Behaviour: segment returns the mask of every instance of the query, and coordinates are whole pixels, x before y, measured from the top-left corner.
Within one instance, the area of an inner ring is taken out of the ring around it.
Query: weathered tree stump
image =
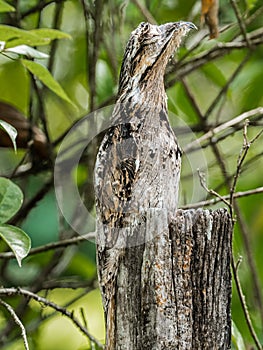
[[[165,215],[152,213],[148,215],[145,227],[146,243],[126,248],[118,268],[114,333],[115,344],[110,350],[158,350],[163,349],[194,350],[230,349],[231,339],[231,316],[230,312],[231,294],[231,274],[230,270],[232,226],[230,216],[225,209],[213,211],[200,210],[178,210],[173,221],[165,225]],[[165,228],[159,234],[161,225]]]

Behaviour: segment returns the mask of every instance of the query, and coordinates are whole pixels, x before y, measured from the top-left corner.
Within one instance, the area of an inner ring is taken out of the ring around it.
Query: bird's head
[[[196,27],[193,23],[180,21],[181,22],[173,22],[164,24],[159,26],[148,23],[142,23],[132,32],[126,47],[120,75],[119,89],[119,93],[123,92],[131,83],[137,85],[138,85],[151,76],[164,76],[164,71],[170,57],[179,46],[183,37],[192,29],[196,29]]]

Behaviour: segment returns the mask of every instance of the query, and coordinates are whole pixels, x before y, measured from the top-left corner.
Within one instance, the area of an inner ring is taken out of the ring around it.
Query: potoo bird
[[[147,23],[142,23],[132,32],[126,47],[120,74],[118,95],[111,119],[111,126],[107,131],[98,151],[95,169],[95,186],[97,221],[97,252],[98,274],[103,300],[107,329],[106,349],[114,349],[110,345],[114,330],[114,316],[116,281],[119,263],[127,246],[127,241],[132,235],[136,235],[137,244],[143,243],[144,238],[139,228],[145,219],[147,211],[153,208],[162,209],[167,212],[168,217],[172,217],[177,209],[181,159],[181,151],[168,119],[167,100],[164,85],[164,77],[165,69],[169,59],[180,45],[182,39],[189,31],[195,27],[192,23],[181,21],[158,26]]]

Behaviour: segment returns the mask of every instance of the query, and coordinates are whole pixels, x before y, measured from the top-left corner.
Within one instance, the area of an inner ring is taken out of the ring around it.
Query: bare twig
[[[82,319],[83,322],[85,327],[87,328],[87,321],[85,313],[83,307],[81,307],[80,310],[81,315]]]
[[[102,0],[95,0],[94,5],[94,29],[90,36],[89,41],[89,47],[87,47],[88,59],[89,64],[88,67],[88,77],[90,93],[89,98],[89,110],[94,111],[96,107],[97,86],[96,81],[96,67],[98,59],[100,46],[103,30],[103,20],[102,22],[103,7],[104,5]],[[86,23],[86,29],[87,31],[87,18],[88,18],[86,13],[85,17]],[[86,31],[86,35],[89,33]],[[83,7],[86,9],[86,6]]]
[[[56,3],[55,11],[54,12],[52,28],[57,29],[59,29],[61,24],[63,8],[64,5],[62,1]],[[49,53],[48,69],[51,73],[53,70],[54,63],[55,61],[55,53],[58,45],[58,41],[57,40],[53,40],[51,44],[50,55]]]
[[[91,43],[90,37],[89,22],[90,18],[93,18],[94,20],[94,16],[91,15],[91,12],[87,5],[85,0],[81,0],[81,3],[84,17],[85,23],[85,42],[86,48],[85,46],[86,61],[90,61],[91,59],[91,53],[90,49]],[[87,87],[89,84],[89,71],[87,68],[86,77]]]
[[[200,148],[200,144],[205,141],[213,138],[213,136],[229,128],[242,122],[242,121],[251,117],[258,114],[262,114],[263,116],[263,107],[259,107],[246,112],[245,112],[238,116],[214,128],[210,130],[206,133],[196,140],[187,145],[184,149],[184,152],[187,153],[193,150],[193,149]]]
[[[183,209],[192,209],[206,206],[210,206],[222,201],[224,202],[222,199],[229,201],[230,197],[229,193],[228,195],[221,196],[216,198],[214,198],[207,200],[202,201],[195,203],[190,204],[181,206],[180,208]],[[233,196],[235,199],[263,193],[263,187],[259,187],[257,188],[245,191],[236,192]]]
[[[181,81],[185,91],[191,103],[191,104],[195,110],[198,117],[202,125],[203,124],[204,124],[205,119],[206,119],[202,113],[193,95],[190,90],[186,81],[183,77],[181,80]]]
[[[252,252],[251,242],[250,238],[249,231],[243,217],[242,213],[236,200],[233,200],[233,204],[229,207],[231,212],[232,222],[235,222],[233,213],[235,212],[237,219],[238,224],[239,222],[240,230],[241,234],[244,241],[244,245],[246,253],[248,260],[248,264],[251,271],[253,287],[254,287],[257,302],[261,317],[261,321],[263,318],[263,313],[262,298],[260,284]],[[218,147],[216,144],[212,144],[212,148],[214,152],[224,178],[227,186],[230,191],[232,185],[227,173],[226,168],[223,157],[221,155]],[[245,312],[247,311],[243,310],[245,314]]]
[[[40,303],[52,308],[60,313],[70,319],[81,332],[91,341],[95,343],[98,347],[102,349],[103,347],[101,343],[94,337],[90,334],[90,333],[79,321],[74,315],[74,311],[70,311],[65,308],[60,306],[55,303],[32,292],[24,289],[18,288],[0,288],[0,295],[5,296],[22,295],[33,299]]]
[[[68,239],[63,240],[56,242],[47,244],[39,247],[33,248],[30,250],[29,255],[34,255],[51,250],[54,250],[60,248],[64,248],[71,245],[77,244],[84,241],[89,240],[93,240],[95,237],[96,232],[91,232],[84,235],[79,236]],[[15,257],[14,253],[12,252],[6,252],[4,253],[0,253],[0,259],[10,259]]]
[[[8,311],[11,315],[16,324],[20,327],[21,331],[21,333],[25,349],[28,350],[29,350],[29,347],[26,332],[25,328],[23,324],[17,315],[12,307],[1,299],[0,300],[0,304],[2,304]]]
[[[256,264],[254,258],[252,247],[251,234],[245,220],[244,219],[241,211],[236,201],[234,201],[234,205],[235,213],[237,217],[237,222],[240,228],[240,231],[242,235],[242,238],[244,242],[244,246],[247,258],[249,268],[251,272],[252,288],[254,292],[256,305],[261,319],[261,324],[263,324],[263,310],[262,293],[262,289],[261,284],[259,280],[259,276],[257,272]]]
[[[237,68],[227,82],[220,91],[216,97],[210,105],[205,114],[204,118],[206,119],[210,116],[212,112],[215,108],[223,96],[225,95],[229,88],[231,84],[244,67],[245,65],[248,61],[251,56],[251,52],[249,51],[248,53],[240,64],[239,64]]]
[[[30,73],[32,83],[34,91],[35,91],[38,102],[38,111],[37,113],[43,125],[44,132],[48,143],[50,153],[52,150],[52,148],[51,139],[49,135],[48,124],[46,117],[45,110],[44,102],[43,101],[42,90],[40,90],[37,84],[36,79],[34,75]]]
[[[251,48],[251,43],[249,38],[247,34],[246,27],[245,23],[243,19],[238,6],[237,5],[235,0],[230,0],[230,2],[234,10],[236,17],[237,18],[240,29],[245,41],[246,41],[248,48]]]
[[[167,88],[172,87],[177,81],[181,79],[181,77],[185,76],[191,73],[207,63],[208,62],[216,59],[220,57],[224,56],[234,50],[239,50],[247,48],[247,44],[244,40],[242,41],[236,41],[224,43],[218,42],[214,47],[209,50],[205,51],[191,59],[187,61],[183,60],[178,61],[174,67],[173,71],[169,73],[167,77],[169,81],[165,84]],[[250,37],[251,45],[256,46],[263,44],[263,35],[260,36],[260,33],[263,33],[263,29],[261,29],[256,33],[252,33]],[[176,71],[176,78],[170,78],[174,73]]]
[[[262,159],[263,155],[263,151],[261,152],[256,154],[246,161],[243,165],[242,170],[242,174],[243,174],[250,171],[251,167],[255,166],[256,162]],[[217,191],[217,192],[225,186],[226,180],[227,179],[222,179],[221,183],[215,187],[215,191]],[[235,173],[234,171],[234,173],[228,174],[228,180],[226,181],[230,181],[234,177]],[[189,176],[191,176],[190,173]]]
[[[205,174],[202,174],[198,169],[198,173],[200,181],[201,186],[209,193],[219,198],[220,200],[221,201],[225,203],[230,209],[231,205],[223,196],[222,196],[216,192],[212,189],[208,189],[204,175]]]
[[[61,3],[67,0],[52,0],[47,2],[42,0],[43,1],[39,1],[36,5],[32,7],[28,10],[21,14],[21,19],[22,19],[28,16],[37,12],[40,12],[46,7],[53,3]]]
[[[230,202],[233,206],[233,197],[236,187],[238,178],[240,174],[242,165],[248,152],[250,145],[247,138],[247,127],[249,123],[248,119],[246,119],[244,123],[243,134],[243,145],[238,158],[236,172],[234,176],[233,183],[230,189]]]
[[[261,130],[260,130],[256,136],[251,140],[250,140],[249,144],[250,143],[251,146],[255,141],[257,141],[259,137],[263,134],[263,129]]]
[[[235,266],[235,262],[232,256],[231,262],[233,274],[237,290],[242,307],[246,320],[248,326],[251,334],[253,338],[258,350],[262,350],[262,347],[252,324],[252,323],[248,309],[243,291],[242,292],[242,287],[239,279],[237,271],[239,266],[241,262],[240,258]]]
[[[132,0],[132,1],[140,11],[145,19],[152,24],[157,24],[157,21],[155,19],[146,7],[145,7],[137,0]]]
[[[263,11],[263,7],[261,6],[246,19],[245,24],[248,25],[250,24],[255,20],[261,16],[262,16]]]
[[[209,140],[204,143],[202,143],[202,149],[204,149],[211,145],[212,143],[214,144],[218,144],[222,141],[226,139],[227,137],[232,136],[241,129],[243,128],[243,124],[239,123],[234,126],[231,127],[226,130],[224,130],[224,133],[218,136],[213,136],[213,138],[211,139],[207,139]],[[259,119],[262,118],[260,114],[259,116],[256,116],[250,117],[250,125],[253,126],[262,126]],[[200,130],[199,131],[198,126],[194,126],[194,128],[190,127],[193,132],[196,132],[210,130],[216,127],[210,124],[205,127],[202,128],[205,130]],[[197,146],[188,152],[190,152],[198,150]],[[178,135],[181,134],[177,131],[178,129],[176,130]]]

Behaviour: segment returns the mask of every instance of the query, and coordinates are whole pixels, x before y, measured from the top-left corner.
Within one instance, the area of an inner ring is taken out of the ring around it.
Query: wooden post
[[[213,212],[201,209],[196,210],[178,210],[174,219],[165,226],[165,216],[151,214],[146,216],[148,222],[145,226],[146,236],[150,232],[154,237],[143,244],[126,248],[119,265],[118,271],[116,292],[115,329],[115,345],[110,350],[158,350],[162,349],[175,350],[195,350],[230,349],[231,341],[231,316],[230,312],[231,294],[231,274],[230,270],[232,226],[230,217],[226,209],[220,209]],[[155,235],[156,229],[160,232],[160,221],[166,229]]]

